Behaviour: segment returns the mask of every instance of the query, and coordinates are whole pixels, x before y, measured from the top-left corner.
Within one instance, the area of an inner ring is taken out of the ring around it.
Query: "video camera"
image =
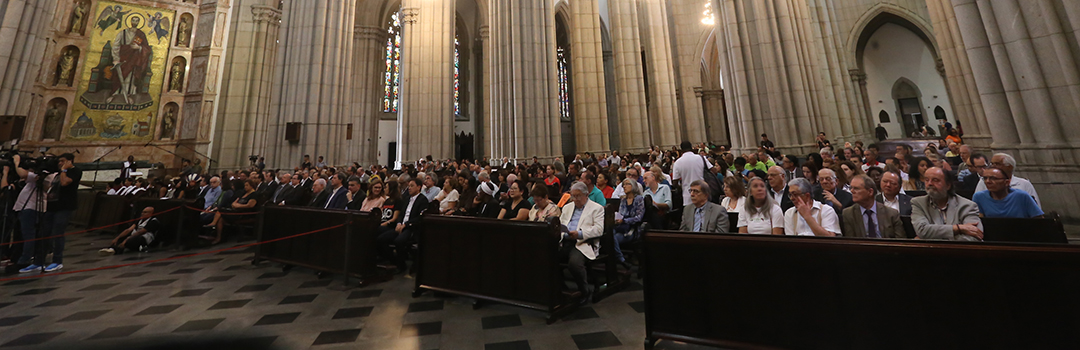
[[[40,174],[50,174],[60,172],[59,157],[55,156],[43,156],[35,158],[22,156],[19,167]],[[19,152],[15,150],[4,150],[0,152],[0,167],[6,166],[13,167],[14,163],[13,159],[15,155],[19,155]]]

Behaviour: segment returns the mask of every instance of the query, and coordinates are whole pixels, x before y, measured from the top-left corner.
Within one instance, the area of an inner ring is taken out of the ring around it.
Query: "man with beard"
[[[982,241],[983,233],[981,221],[978,215],[978,206],[973,202],[956,195],[951,178],[940,168],[935,167],[927,170],[924,176],[928,195],[912,199],[912,223],[920,239],[956,240],[965,241]]]

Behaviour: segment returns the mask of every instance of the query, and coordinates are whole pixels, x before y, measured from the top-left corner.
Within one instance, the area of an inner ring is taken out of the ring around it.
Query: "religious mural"
[[[155,125],[155,117],[160,97],[166,78],[168,52],[175,12],[163,9],[100,1],[92,15],[88,28],[90,43],[85,57],[83,73],[77,92],[77,101],[72,112],[77,118],[68,130],[69,136],[81,140],[143,140],[151,138],[150,125]]]

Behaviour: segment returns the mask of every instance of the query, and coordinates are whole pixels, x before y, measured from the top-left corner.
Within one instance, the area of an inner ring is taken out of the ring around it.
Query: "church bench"
[[[131,203],[128,198],[120,196],[111,196],[99,191],[96,195],[87,226],[92,227],[98,227],[113,224],[130,219],[132,214],[130,205]],[[113,231],[122,231],[123,229]]]
[[[380,218],[369,212],[350,211],[286,206],[267,206],[262,208],[259,214],[257,229],[258,242],[264,242],[275,239],[322,229],[341,224],[347,226],[303,236],[256,246],[255,263],[266,260],[284,264],[305,267],[321,272],[342,274],[360,279],[361,285],[390,279],[387,275],[376,266],[376,246],[377,228]]]
[[[576,308],[577,294],[566,295],[559,248],[560,229],[556,224],[463,217],[433,215],[425,218],[423,229],[419,236],[419,248],[413,297],[417,297],[426,291],[446,293],[533,309],[545,312],[549,324]]]
[[[984,229],[984,241],[993,242],[1038,243],[1052,243],[1067,244],[1068,240],[1058,213],[1050,212],[1043,218],[981,218]]]
[[[647,346],[652,346],[659,338],[730,348],[860,349],[989,348],[1074,348],[1080,341],[1080,297],[1080,247],[1061,245],[1022,245],[1012,244],[737,235],[710,235],[652,230],[645,235],[644,267],[648,277],[644,282]]]

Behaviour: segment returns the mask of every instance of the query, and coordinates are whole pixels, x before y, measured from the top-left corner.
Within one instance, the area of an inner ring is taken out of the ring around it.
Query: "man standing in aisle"
[[[53,177],[53,181],[47,196],[48,201],[44,219],[43,232],[47,235],[56,237],[51,239],[53,251],[52,263],[45,267],[44,272],[54,272],[63,269],[63,252],[65,241],[64,233],[71,217],[77,208],[77,192],[82,175],[82,170],[74,166],[74,155],[70,153],[65,153],[59,156],[58,164],[61,172]]]

